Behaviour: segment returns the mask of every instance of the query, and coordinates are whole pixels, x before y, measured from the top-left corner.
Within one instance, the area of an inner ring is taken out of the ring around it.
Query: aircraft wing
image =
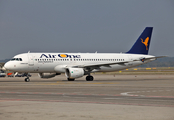
[[[142,61],[143,62],[147,60],[161,58],[166,57],[168,56],[160,56],[156,57],[152,57],[146,58],[141,58],[137,60],[129,61],[116,62],[104,63],[99,64],[101,63],[97,64],[93,64],[83,65],[73,66],[71,67],[78,68],[83,68],[96,69],[102,67],[100,66],[108,67],[112,67],[110,65],[116,64],[121,65],[125,65],[125,63],[127,63],[135,61]]]
[[[124,65],[126,63],[131,62],[133,61],[124,61],[122,62],[114,62],[108,63],[94,64],[82,65],[74,66],[72,67],[83,68],[89,68],[94,69],[98,68],[102,66],[107,67],[111,67],[109,66],[115,64]]]

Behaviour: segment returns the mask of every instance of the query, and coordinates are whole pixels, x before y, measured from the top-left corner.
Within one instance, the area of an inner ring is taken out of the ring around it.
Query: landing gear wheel
[[[94,77],[93,79],[93,76],[87,76],[86,79],[86,81],[93,81]]]
[[[31,80],[29,78],[25,78],[25,82],[29,82]]]
[[[68,78],[68,81],[74,81],[76,79],[70,78]]]

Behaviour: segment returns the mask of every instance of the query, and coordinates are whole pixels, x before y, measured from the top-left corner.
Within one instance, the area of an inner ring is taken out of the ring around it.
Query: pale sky
[[[174,58],[174,0],[0,0],[0,60],[10,58],[20,53],[24,53],[29,51],[34,52],[82,52],[80,53],[93,52],[104,53],[108,52],[113,53],[126,52],[130,49],[145,27],[154,27],[150,45],[149,54],[157,56],[167,55]]]

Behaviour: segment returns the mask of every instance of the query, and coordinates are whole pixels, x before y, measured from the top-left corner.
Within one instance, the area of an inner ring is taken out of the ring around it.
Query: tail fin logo
[[[142,38],[141,37],[141,42],[146,46],[146,50],[148,50],[148,46],[149,38],[148,36],[144,41],[144,43]]]

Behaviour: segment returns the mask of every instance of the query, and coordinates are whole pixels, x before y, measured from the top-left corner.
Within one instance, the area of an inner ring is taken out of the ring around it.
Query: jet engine
[[[37,75],[41,78],[51,78],[57,76],[55,75],[60,75],[62,73],[40,73]]]
[[[72,79],[81,77],[86,74],[85,73],[85,72],[83,68],[68,68],[65,70],[65,74],[67,78],[71,78]]]

